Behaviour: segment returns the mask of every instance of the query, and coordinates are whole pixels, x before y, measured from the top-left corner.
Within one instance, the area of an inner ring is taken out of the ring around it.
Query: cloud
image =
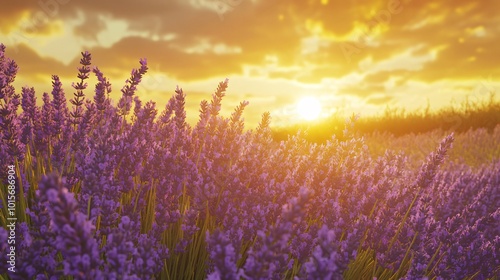
[[[80,24],[74,27],[73,31],[76,36],[79,36],[86,40],[91,40],[98,41],[97,35],[101,32],[106,31],[106,24],[104,18],[98,14],[86,14],[84,21]]]
[[[7,45],[9,53],[21,66],[18,82],[39,84],[45,79],[50,87],[50,74],[56,74],[73,79],[82,51],[89,50],[93,56],[93,64],[99,66],[107,76],[121,84],[138,64],[139,57],[147,57],[154,78],[146,78],[141,95],[162,100],[171,93],[176,83],[195,87],[194,92],[203,92],[199,85],[208,86],[208,92],[226,77],[231,77],[237,89],[236,97],[228,97],[227,102],[235,106],[246,95],[250,101],[249,112],[260,117],[261,112],[250,108],[254,102],[260,107],[267,106],[277,112],[293,103],[296,97],[307,93],[304,89],[312,85],[318,88],[308,90],[319,96],[325,94],[345,97],[354,106],[382,106],[388,102],[396,102],[402,105],[420,102],[419,90],[427,90],[432,103],[441,104],[451,97],[464,94],[464,89],[452,90],[458,85],[473,88],[485,77],[499,77],[497,48],[500,41],[500,1],[473,2],[466,0],[457,0],[452,2],[403,0],[305,1],[208,0],[134,1],[102,1],[42,0],[38,1],[7,1],[0,11],[0,41]],[[196,93],[188,105],[194,110],[200,96]],[[451,89],[443,94],[442,86]]]
[[[74,73],[75,68],[67,66],[52,58],[48,57],[43,57],[38,54],[26,44],[22,44],[17,47],[17,51],[12,51],[8,45],[6,50],[7,56],[15,60],[19,67],[18,76],[17,74],[18,79],[22,76],[26,81],[30,80],[34,80],[38,82],[47,81],[47,78],[50,79],[51,75],[61,75],[63,76],[68,75],[72,72]]]
[[[388,102],[394,99],[393,97],[387,96],[382,95],[378,96],[373,95],[373,96],[367,98],[366,101],[369,104],[377,105],[381,105],[388,104]]]

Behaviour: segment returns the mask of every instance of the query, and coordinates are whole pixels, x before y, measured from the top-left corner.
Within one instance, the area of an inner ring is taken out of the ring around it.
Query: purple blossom
[[[41,200],[47,199],[48,205],[48,209],[51,220],[51,226],[57,235],[56,240],[56,246],[64,258],[63,263],[64,274],[73,276],[76,279],[104,279],[102,273],[99,268],[101,264],[97,242],[93,237],[93,227],[91,223],[87,221],[85,215],[78,211],[78,205],[73,196],[63,185],[61,179],[55,175],[51,175],[43,177],[39,185],[39,196]]]
[[[435,176],[438,167],[442,163],[447,152],[452,146],[454,139],[453,133],[442,140],[436,152],[432,153],[428,157],[426,162],[421,166],[420,172],[417,178],[417,183],[416,181],[415,186],[421,188],[425,188],[429,187],[431,183]]]
[[[94,101],[98,110],[100,111],[104,111],[110,105],[110,101],[108,95],[112,90],[111,85],[107,79],[99,69],[100,68],[96,67],[93,70],[98,80],[98,82],[95,87],[95,92]]]
[[[148,279],[153,275],[158,273],[162,266],[164,260],[168,254],[168,249],[161,245],[155,240],[145,234],[140,234],[137,230],[137,223],[133,221],[127,216],[123,216],[118,227],[112,230],[107,236],[107,241],[106,245],[102,250],[106,257],[106,262],[104,271],[107,278],[120,279]]]
[[[0,240],[2,240],[2,242],[0,245],[0,251],[2,255],[0,257],[0,270],[3,271],[7,271],[7,270],[9,266],[8,264],[9,258],[7,255],[8,251],[8,243],[6,242],[8,239],[8,231],[2,227],[0,227]],[[0,45],[1,48],[4,45]]]
[[[212,272],[208,274],[207,278],[216,280],[217,279],[226,280],[235,279],[239,279],[242,275],[242,270],[237,267],[237,261],[239,257],[231,243],[228,237],[221,231],[218,230],[210,234],[207,231],[207,239],[208,245],[210,249],[210,259],[212,263],[213,268]]]
[[[118,107],[122,116],[128,115],[128,114],[131,109],[132,102],[134,93],[137,89],[138,84],[141,82],[142,76],[146,73],[148,69],[147,64],[147,59],[141,59],[140,61],[141,67],[138,69],[133,69],[130,78],[126,80],[126,85],[122,88],[121,93],[122,91],[122,96],[118,103]]]
[[[263,231],[257,231],[258,241],[250,251],[244,267],[244,279],[282,279],[285,275],[286,271],[291,269],[294,261],[289,258],[288,243],[293,233],[294,224],[299,223],[303,216],[304,209],[307,205],[310,193],[307,189],[303,188],[298,197],[294,198],[287,204],[283,206],[282,214],[281,218],[275,226],[271,227],[268,234]]]
[[[35,92],[34,88],[27,88],[23,87],[22,92],[22,97],[21,106],[23,110],[21,117],[22,129],[22,133],[21,142],[25,145],[34,140],[34,135],[35,131],[39,129],[39,120],[40,114],[39,109],[36,105],[36,99]]]
[[[53,110],[53,124],[51,133],[54,135],[60,135],[66,125],[67,118],[68,112],[64,90],[63,90],[61,81],[57,75],[52,76],[53,81],[52,84],[53,88],[52,93],[52,102],[51,102]]]
[[[79,72],[77,76],[81,81],[72,84],[72,87],[78,91],[74,94],[74,98],[69,101],[74,105],[73,110],[70,114],[71,118],[71,123],[75,125],[79,124],[79,120],[83,114],[83,110],[82,105],[84,104],[85,96],[83,90],[87,88],[87,83],[84,81],[89,78],[90,69],[91,61],[91,55],[88,51],[80,53],[82,54],[82,58],[80,61],[81,67],[78,68]]]
[[[41,129],[37,131],[36,135],[36,139],[35,143],[36,143],[37,150],[42,151],[47,151],[48,149],[47,144],[48,146],[48,139],[52,137],[52,131],[51,129],[54,125],[53,117],[54,113],[54,109],[48,93],[43,93],[43,104],[41,110]]]
[[[340,257],[338,252],[333,245],[336,242],[337,238],[334,231],[330,230],[324,225],[318,232],[318,245],[314,249],[310,258],[303,266],[305,279],[342,279],[342,274],[338,266],[338,262]]]

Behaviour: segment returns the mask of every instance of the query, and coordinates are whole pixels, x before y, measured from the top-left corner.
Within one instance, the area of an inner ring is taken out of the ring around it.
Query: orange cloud
[[[16,59],[21,67],[20,76],[25,83],[41,83],[44,78],[50,86],[50,74],[59,74],[64,77],[74,77],[80,51],[89,50],[93,55],[93,63],[97,65],[112,79],[124,79],[137,64],[138,58],[147,57],[151,67],[158,65],[154,73],[173,83],[192,85],[211,84],[215,87],[225,77],[242,81],[238,87],[249,96],[259,101],[260,110],[280,112],[280,108],[290,105],[297,97],[308,93],[301,89],[311,84],[318,88],[315,94],[348,96],[382,108],[385,103],[395,101],[392,91],[405,90],[398,97],[398,104],[411,106],[415,105],[414,87],[416,83],[430,92],[442,90],[441,82],[448,85],[450,93],[436,95],[436,103],[443,104],[444,100],[467,95],[465,87],[473,88],[484,76],[493,77],[491,84],[496,85],[500,72],[497,50],[500,38],[500,3],[496,1],[474,3],[464,0],[449,2],[400,0],[314,1],[262,1],[250,0],[218,2],[212,0],[141,2],[127,0],[119,2],[105,1],[40,0],[31,2],[9,1],[0,10],[0,41],[7,45],[10,56]],[[280,92],[271,92],[267,83],[262,81],[274,81],[299,91],[288,96]],[[146,96],[163,99],[168,90],[155,88],[145,91]],[[236,104],[245,94],[241,92],[228,102]],[[258,117],[262,113],[250,105],[249,110]],[[201,97],[193,95],[192,110]],[[325,81],[335,80],[334,86],[326,86]],[[272,102],[262,97],[275,96]]]

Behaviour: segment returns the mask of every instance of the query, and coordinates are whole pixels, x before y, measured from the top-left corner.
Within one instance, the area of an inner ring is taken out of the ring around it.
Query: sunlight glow
[[[297,106],[296,108],[298,113],[300,117],[306,120],[313,120],[318,118],[321,112],[321,105],[318,99],[314,97],[309,96],[301,99],[297,102]]]

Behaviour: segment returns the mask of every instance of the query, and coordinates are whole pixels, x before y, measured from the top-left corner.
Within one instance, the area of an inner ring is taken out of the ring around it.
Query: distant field
[[[500,124],[496,128],[490,131],[484,128],[474,129],[461,133],[455,133],[455,139],[454,146],[449,152],[449,157],[442,166],[446,167],[456,164],[465,164],[472,167],[479,167],[500,160]],[[429,153],[433,151],[440,141],[447,133],[441,130],[435,130],[431,132],[420,134],[408,134],[398,137],[386,132],[384,133],[374,133],[365,137],[365,141],[370,151],[373,156],[382,156],[386,149],[402,152],[410,157],[410,163],[418,165],[422,162]]]
[[[460,133],[468,131],[471,129],[484,128],[491,132],[500,122],[500,101],[493,92],[487,100],[478,101],[464,100],[460,105],[456,106],[451,105],[438,111],[432,112],[427,108],[426,109],[409,112],[399,109],[387,108],[383,114],[377,116],[367,117],[361,116],[355,123],[354,130],[361,135],[366,136],[370,134],[377,133],[390,134],[396,136],[425,133],[436,130],[455,132]],[[302,124],[284,127],[273,127],[273,140],[284,140],[290,135],[296,134],[298,130],[307,131],[306,139],[312,142],[323,143],[334,135],[338,138],[342,140],[346,117],[338,114],[324,120],[307,124]]]
[[[466,100],[459,106],[450,106],[435,112],[424,110],[408,113],[401,110],[387,110],[383,115],[372,117],[361,117],[354,121],[350,130],[358,137],[363,137],[372,156],[383,156],[386,150],[390,150],[402,153],[409,157],[409,164],[416,168],[448,133],[455,132],[454,148],[449,153],[449,157],[444,166],[463,163],[474,168],[489,164],[500,159],[500,103],[493,93],[489,99],[480,103],[474,103]],[[273,128],[272,132],[274,141],[286,140],[289,135],[295,135],[299,130],[303,132],[304,138],[313,143],[323,143],[333,137],[343,140],[345,139],[343,132],[346,125],[346,119],[339,116],[335,116],[327,120],[310,125],[305,124],[288,127]]]

